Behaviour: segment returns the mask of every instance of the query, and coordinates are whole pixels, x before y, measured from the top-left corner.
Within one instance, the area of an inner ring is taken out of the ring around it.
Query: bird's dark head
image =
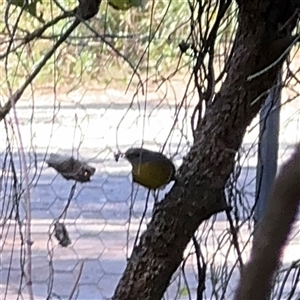
[[[139,164],[155,162],[168,160],[162,153],[157,152],[142,148],[130,148],[124,153],[124,157],[132,164]]]
[[[145,150],[141,148],[130,148],[124,153],[124,157],[131,163],[138,163],[142,156],[142,154]]]

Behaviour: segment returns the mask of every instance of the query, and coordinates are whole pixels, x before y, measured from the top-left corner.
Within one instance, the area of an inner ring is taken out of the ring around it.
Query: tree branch
[[[270,55],[272,41],[276,40],[278,32],[273,26],[282,16],[280,10],[268,15],[264,14],[265,6],[271,4],[270,0],[256,0],[256,8],[255,13],[241,8],[239,12],[239,26],[236,34],[232,57],[228,65],[227,75],[219,92],[215,96],[212,103],[195,134],[194,144],[179,170],[178,179],[171,190],[159,204],[145,232],[141,237],[139,245],[135,247],[122,277],[115,291],[112,300],[161,300],[172,276],[182,261],[184,250],[200,224],[214,214],[228,209],[224,195],[224,187],[233,169],[235,155],[241,144],[247,127],[259,111],[266,97],[261,95],[271,88],[282,65],[282,61],[258,78],[248,81],[248,77],[274,62],[274,56]],[[268,28],[271,23],[272,37],[270,43],[266,42],[266,28]],[[276,52],[277,58],[282,54]],[[258,99],[253,105],[253,99]]]
[[[0,55],[0,60],[4,59],[10,53],[12,53],[19,49],[21,47],[27,44],[36,39],[40,38],[47,29],[55,25],[60,21],[72,16],[76,13],[76,9],[71,11],[66,11],[62,14],[56,17],[50,21],[44,24],[42,27],[35,30],[25,35],[21,42],[16,46],[11,49],[10,49],[9,53],[6,50],[5,53]]]
[[[60,46],[69,36],[80,23],[91,18],[97,14],[101,0],[79,0],[79,5],[76,10],[75,20],[66,31],[46,54],[37,66],[28,77],[18,90],[13,94],[10,97],[3,107],[0,107],[0,123],[4,119],[11,109],[19,100],[26,89],[33,81],[40,72],[44,66],[51,57]]]
[[[265,216],[259,226],[257,234],[254,239],[250,261],[243,271],[243,272],[235,298],[235,300],[248,300],[259,299],[261,300],[268,299],[271,291],[271,285],[273,276],[279,265],[280,257],[284,246],[286,242],[297,214],[300,203],[300,143],[297,150],[289,161],[285,164],[275,182],[268,201],[268,208]]]

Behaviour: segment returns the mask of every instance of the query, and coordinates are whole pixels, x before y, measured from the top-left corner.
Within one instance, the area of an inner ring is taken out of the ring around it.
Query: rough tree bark
[[[300,6],[300,0],[259,0],[249,1],[239,0],[239,25],[236,37],[234,51],[225,80],[220,91],[214,98],[214,102],[201,122],[195,137],[194,144],[179,171],[179,178],[165,198],[158,206],[146,230],[134,250],[112,299],[117,300],[160,300],[165,292],[172,275],[181,263],[184,250],[194,233],[201,223],[212,215],[227,209],[226,201],[223,195],[224,187],[234,166],[234,160],[236,152],[241,144],[247,127],[258,112],[265,98],[266,92],[271,88],[282,65],[283,59],[267,71],[252,80],[248,80],[248,77],[269,66],[283,53],[292,42],[291,30],[295,27],[298,19],[294,14]]]

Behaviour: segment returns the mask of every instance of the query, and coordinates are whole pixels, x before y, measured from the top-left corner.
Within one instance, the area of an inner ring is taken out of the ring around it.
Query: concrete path
[[[149,103],[146,115],[136,102],[125,116],[128,105],[121,93],[109,89],[105,95],[83,95],[77,92],[61,98],[60,110],[54,109],[52,100],[47,96],[43,96],[35,103],[34,117],[28,103],[18,105],[18,115],[21,126],[21,133],[26,152],[27,162],[30,167],[32,216],[33,248],[33,286],[35,299],[45,299],[51,289],[53,299],[68,299],[79,273],[83,261],[83,267],[75,295],[78,300],[95,299],[109,299],[125,267],[128,222],[132,191],[129,163],[121,159],[117,164],[112,157],[118,146],[122,152],[133,145],[139,145],[143,138],[147,147],[158,150],[169,134],[174,118],[175,105],[157,107],[158,99]],[[72,242],[71,246],[67,248],[60,247],[55,239],[49,236],[52,222],[60,215],[66,204],[73,183],[65,180],[53,170],[44,166],[43,159],[51,153],[57,153],[69,155],[78,153],[98,170],[91,182],[77,185],[75,194],[68,209],[65,223]],[[225,284],[214,282],[214,276],[225,278],[229,276],[237,257],[229,241],[228,225],[224,214],[219,214],[216,219],[205,222],[200,230],[206,242],[203,248],[206,257],[215,263],[209,267],[206,291],[207,299],[212,299],[212,286]],[[22,295],[19,299],[29,299],[24,281],[20,284],[22,253],[20,252],[21,244],[18,224],[12,221],[1,225],[1,248],[0,299],[16,300],[20,290]],[[251,146],[258,133],[257,120],[254,120],[252,130],[246,135],[244,145],[247,155],[237,186],[241,193],[243,201],[240,210],[240,217],[242,221],[253,204],[255,181],[256,149]],[[169,155],[175,154],[174,161],[178,167],[182,158],[190,146],[192,138],[189,128],[190,113],[182,111],[178,116],[179,122],[169,140],[165,153]],[[300,140],[299,117],[294,117],[288,121],[296,110],[293,106],[283,109],[280,152],[280,163],[288,158],[293,148],[293,144]],[[144,209],[146,191],[140,187],[136,195],[130,234],[130,244],[132,245],[139,219]],[[181,273],[177,273],[171,287],[166,295],[166,299],[175,299],[175,294],[180,294],[180,299],[188,299],[189,291]],[[300,258],[300,245],[299,224],[297,222],[293,239],[284,252],[284,264]],[[195,259],[191,256],[186,265],[186,274],[191,294],[194,300],[197,284],[194,274]],[[6,137],[2,122],[0,126],[0,161],[2,166],[5,159]],[[229,279],[228,300],[232,295],[238,274],[236,269]],[[12,149],[16,170],[21,169],[17,143],[15,142]],[[241,229],[241,243],[249,240],[248,221]],[[2,190],[1,194],[3,206],[11,210],[8,193]],[[20,214],[24,218],[24,203],[21,199]],[[223,269],[225,258],[227,262],[227,270]],[[249,252],[249,247],[244,252],[245,259]],[[52,117],[54,110],[56,117]],[[12,136],[12,129],[8,132]],[[169,188],[162,192],[162,196]]]

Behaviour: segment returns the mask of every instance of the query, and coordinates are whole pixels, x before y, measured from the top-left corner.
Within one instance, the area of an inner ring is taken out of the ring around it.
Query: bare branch
[[[62,36],[58,40],[43,58],[37,66],[28,77],[22,85],[9,99],[4,105],[3,107],[0,107],[0,121],[2,121],[9,112],[13,105],[17,103],[26,89],[33,81],[40,72],[44,66],[51,57],[60,46],[60,45],[64,43],[69,36],[77,27],[81,22],[89,19],[96,15],[98,11],[101,0],[79,0],[80,4],[76,10],[76,17],[74,21]]]
[[[273,42],[270,47],[273,51],[272,55],[274,55],[275,61],[270,64],[270,65],[256,73],[248,77],[247,80],[251,81],[252,80],[262,75],[277,65],[280,61],[284,60],[290,51],[293,46],[300,40],[300,35],[297,36],[287,37]]]
[[[74,285],[72,289],[71,293],[69,297],[69,300],[73,300],[72,299],[74,295],[79,282],[81,277],[84,265],[84,264],[83,260],[80,265],[80,266],[79,270],[78,275],[74,283]]]
[[[74,10],[70,11],[66,11],[52,20],[43,25],[42,27],[35,30],[25,35],[21,42],[15,47],[9,50],[9,53],[13,53],[21,47],[27,44],[36,39],[41,38],[44,32],[49,28],[57,24],[58,22],[67,18],[75,15],[76,11],[77,10]],[[8,52],[7,50],[4,54],[0,55],[0,60],[8,56]]]

